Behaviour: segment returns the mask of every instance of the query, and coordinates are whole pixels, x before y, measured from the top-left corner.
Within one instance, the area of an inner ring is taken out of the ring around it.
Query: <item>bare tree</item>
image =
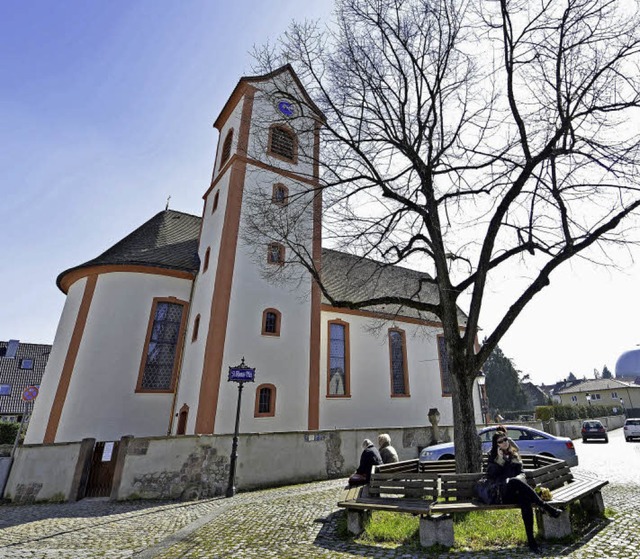
[[[639,146],[634,119],[640,106],[638,13],[627,2],[590,0],[499,0],[479,3],[461,0],[337,0],[334,22],[324,28],[320,23],[293,23],[276,48],[266,46],[255,53],[262,71],[290,62],[316,105],[323,112],[320,155],[307,154],[320,168],[320,182],[307,193],[323,196],[323,236],[325,243],[390,266],[405,263],[425,273],[414,296],[385,295],[364,300],[337,299],[324,284],[304,243],[293,233],[296,216],[262,218],[255,229],[288,245],[288,259],[314,275],[327,298],[338,307],[363,308],[392,305],[438,316],[443,326],[452,380],[457,470],[478,471],[482,462],[472,403],[473,383],[480,368],[527,304],[550,282],[550,273],[576,256],[607,265],[606,245],[629,243],[630,216],[639,206]],[[485,332],[482,345],[476,342],[486,290],[498,289],[502,277],[521,276],[527,280],[492,332]]]

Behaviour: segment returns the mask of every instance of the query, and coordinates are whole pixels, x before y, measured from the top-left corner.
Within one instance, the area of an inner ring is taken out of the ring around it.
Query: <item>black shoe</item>
[[[550,505],[546,505],[544,508],[545,512],[551,516],[553,518],[557,518],[563,513],[562,509],[556,508]]]
[[[540,548],[536,541],[533,541],[528,544],[531,551],[535,553],[540,553]]]

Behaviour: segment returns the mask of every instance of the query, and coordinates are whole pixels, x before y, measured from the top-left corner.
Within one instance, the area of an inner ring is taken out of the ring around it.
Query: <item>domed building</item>
[[[616,363],[615,368],[615,374],[616,378],[634,381],[640,381],[640,348],[627,351],[621,354]]]

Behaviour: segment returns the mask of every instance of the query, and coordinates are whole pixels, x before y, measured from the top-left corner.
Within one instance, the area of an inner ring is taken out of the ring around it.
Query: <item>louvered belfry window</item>
[[[163,302],[157,303],[151,334],[148,345],[145,365],[141,381],[141,389],[146,390],[171,390],[184,309],[182,304]]]
[[[290,131],[285,128],[276,126],[271,129],[271,133],[270,150],[271,152],[291,161],[295,161],[295,155],[296,151],[295,146],[295,135]]]
[[[223,146],[221,157],[220,166],[224,165],[224,164],[230,157],[233,138],[233,130],[230,130],[227,134]]]

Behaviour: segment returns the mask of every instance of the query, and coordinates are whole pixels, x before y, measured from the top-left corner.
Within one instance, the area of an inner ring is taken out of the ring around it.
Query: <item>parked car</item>
[[[634,438],[640,438],[640,418],[627,418],[623,428],[624,434],[626,441],[630,441]]]
[[[540,454],[565,460],[569,466],[578,466],[578,459],[572,439],[566,437],[558,437],[530,427],[513,425],[507,425],[507,435],[518,445],[521,454]],[[424,448],[419,457],[419,461],[434,461],[454,458],[454,443],[443,443]],[[496,426],[483,428],[479,432],[483,453],[487,453],[491,448],[493,434],[496,430]]]
[[[608,435],[606,429],[602,423],[598,420],[585,420],[582,424],[581,432],[583,443],[590,439],[597,439],[604,440],[605,443],[608,443]]]

